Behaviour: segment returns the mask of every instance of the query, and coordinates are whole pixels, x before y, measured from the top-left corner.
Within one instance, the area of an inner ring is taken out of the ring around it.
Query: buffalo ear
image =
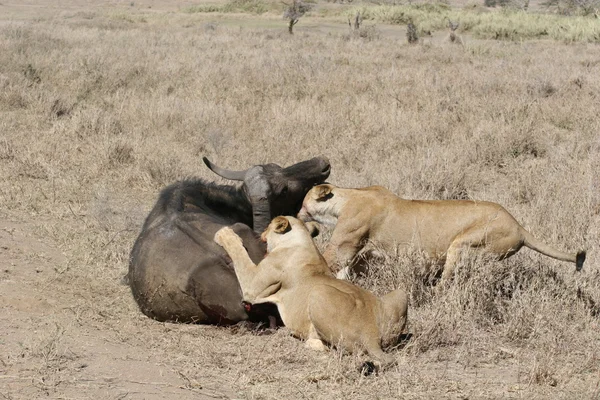
[[[278,216],[280,217],[276,217],[273,221],[274,226],[274,230],[276,233],[283,234],[291,230],[291,227],[289,222],[288,219],[282,216]]]
[[[318,202],[319,201],[324,201],[332,197],[332,187],[327,185],[322,185],[317,187],[316,192]]]
[[[319,235],[320,233],[320,227],[318,223],[314,221],[309,222],[305,223],[305,225],[309,232],[311,237],[313,238]]]

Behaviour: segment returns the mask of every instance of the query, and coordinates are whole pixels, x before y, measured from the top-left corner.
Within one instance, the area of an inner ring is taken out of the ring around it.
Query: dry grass
[[[62,321],[57,325],[40,316],[32,320],[39,330],[22,353],[50,383],[31,396],[62,396],[71,385],[81,384],[74,372],[66,379],[63,371],[78,371],[82,350],[70,350],[80,339],[98,337],[151,357],[154,366],[178,373],[185,391],[226,388],[245,398],[597,398],[599,394],[600,337],[597,304],[600,300],[600,177],[600,120],[598,116],[600,49],[595,45],[536,42],[515,43],[469,40],[464,48],[439,42],[409,46],[401,30],[364,39],[341,33],[298,28],[294,36],[287,35],[283,19],[276,29],[236,27],[236,20],[160,8],[128,4],[120,8],[84,7],[50,12],[9,8],[0,24],[0,200],[3,218],[33,223],[32,235],[47,238],[66,258],[49,272],[32,277],[36,291],[57,301],[52,316]],[[313,354],[284,330],[265,336],[244,329],[161,324],[143,317],[120,280],[126,271],[129,250],[161,186],[187,176],[212,177],[199,160],[204,155],[224,166],[235,169],[262,162],[291,163],[321,154],[330,158],[333,168],[331,183],[355,187],[380,184],[407,198],[471,198],[500,202],[537,237],[564,250],[588,249],[588,261],[582,273],[526,249],[504,263],[477,259],[462,264],[454,282],[444,293],[433,293],[419,269],[425,263],[417,256],[391,256],[373,265],[373,274],[357,282],[379,293],[401,285],[411,292],[410,329],[414,337],[396,352],[399,365],[378,376],[365,378],[355,372],[361,356],[336,353]],[[2,360],[4,370],[30,368],[16,357]],[[240,24],[272,24],[271,19],[244,19]]]

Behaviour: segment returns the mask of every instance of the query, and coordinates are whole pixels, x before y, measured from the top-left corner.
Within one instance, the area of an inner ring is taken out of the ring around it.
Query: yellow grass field
[[[487,26],[450,7],[451,15],[480,25],[458,29],[463,45],[449,42],[443,20],[419,14],[420,43],[408,45],[405,24],[383,19],[375,4],[320,3],[288,33],[279,2],[261,14],[238,8],[203,13],[201,7],[221,7],[233,3],[184,1],[0,0],[0,398],[7,399],[544,399],[599,399],[600,391],[600,47],[594,39],[600,20],[593,16],[560,18],[567,36],[529,35],[515,24],[505,40],[491,40]],[[436,294],[422,276],[424,262],[418,254],[392,255],[373,263],[370,274],[355,282],[379,294],[400,286],[410,291],[409,329],[413,337],[393,352],[398,364],[376,376],[361,376],[356,369],[365,356],[332,350],[324,354],[312,352],[283,328],[269,334],[242,326],[224,327],[159,323],[142,315],[123,281],[131,247],[162,186],[192,175],[224,183],[202,164],[202,155],[226,168],[241,169],[266,161],[287,165],[318,155],[327,155],[333,167],[329,182],[350,188],[379,184],[406,198],[491,200],[501,204],[536,237],[564,251],[588,250],[584,271],[526,249],[504,262],[475,258],[462,262],[449,289]],[[511,18],[533,18],[555,27],[555,16],[493,9],[483,12],[511,17],[493,23],[510,24]],[[359,33],[350,32],[346,19],[361,7],[367,16]]]

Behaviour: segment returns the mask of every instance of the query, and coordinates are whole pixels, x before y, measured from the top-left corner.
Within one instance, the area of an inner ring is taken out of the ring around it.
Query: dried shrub
[[[110,149],[108,157],[111,166],[124,165],[133,163],[135,160],[133,147],[130,145],[125,143],[121,143],[115,145]]]
[[[9,141],[3,138],[0,142],[0,160],[4,160],[9,161],[14,159],[15,157],[15,146]]]
[[[59,118],[64,117],[70,115],[74,105],[68,103],[62,99],[55,99],[52,103],[50,110],[50,116],[53,118]]]
[[[358,29],[352,30],[350,34],[344,37],[349,38],[359,38],[364,40],[369,41],[377,40],[381,38],[381,33],[375,25],[369,25],[365,26],[363,25]]]
[[[600,0],[548,0],[541,3],[541,6],[562,15],[577,15],[588,16],[590,15],[597,16],[600,10]]]
[[[27,65],[23,70],[23,75],[31,82],[35,84],[37,84],[41,83],[41,77],[39,71],[31,64],[27,64]]]
[[[528,85],[527,90],[529,94],[536,95],[545,98],[549,97],[556,93],[558,89],[551,82],[547,80],[538,80],[534,83]]]
[[[176,159],[170,158],[161,160],[153,159],[145,161],[145,168],[151,181],[155,187],[163,187],[174,182],[183,176],[180,164]]]
[[[415,25],[411,22],[407,25],[407,33],[406,31],[407,40],[409,44],[413,44],[418,43],[418,38],[417,29]]]

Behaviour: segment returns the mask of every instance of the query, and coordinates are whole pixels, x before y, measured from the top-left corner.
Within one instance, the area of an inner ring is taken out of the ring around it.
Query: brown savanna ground
[[[499,42],[466,38],[464,47],[443,42],[444,31],[416,46],[407,45],[403,27],[378,25],[365,39],[348,35],[344,20],[304,18],[290,37],[280,17],[187,13],[181,8],[193,2],[168,2],[18,1],[2,0],[0,10],[0,397],[7,399],[58,398],[64,399],[233,398],[264,399],[321,398],[527,398],[600,398],[600,258],[600,47],[589,44],[563,44],[552,41]],[[449,291],[435,295],[422,279],[420,257],[392,257],[373,264],[373,274],[357,282],[379,293],[403,285],[411,294],[410,322],[411,340],[394,351],[399,364],[378,376],[362,377],[355,370],[362,356],[311,352],[284,329],[265,336],[248,329],[159,323],[141,314],[121,278],[126,273],[130,248],[161,187],[178,179],[193,176],[216,179],[201,163],[202,155],[227,168],[244,168],[254,163],[275,162],[285,165],[320,154],[330,157],[333,168],[330,182],[344,186],[383,185],[408,198],[471,198],[500,202],[538,238],[564,250],[588,249],[588,261],[579,275],[572,264],[557,262],[527,249],[503,262],[476,259],[462,264]]]

